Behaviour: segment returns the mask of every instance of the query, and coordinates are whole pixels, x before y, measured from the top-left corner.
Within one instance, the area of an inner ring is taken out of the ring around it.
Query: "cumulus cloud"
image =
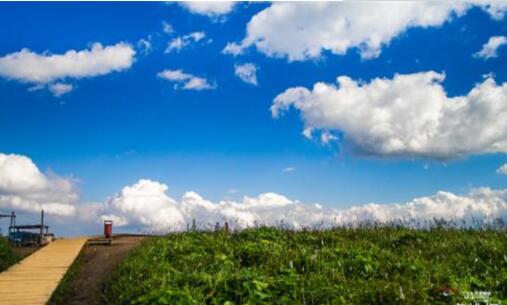
[[[410,28],[424,28],[440,26],[455,16],[462,16],[470,7],[477,6],[488,12],[493,19],[502,19],[507,7],[507,2],[499,1],[484,1],[471,0],[467,1],[412,1],[396,2],[355,1],[306,3],[296,2],[277,2],[253,16],[247,25],[246,36],[240,43],[228,43],[223,52],[237,55],[250,46],[255,46],[257,50],[269,56],[280,57],[285,57],[290,61],[297,61],[320,57],[325,50],[338,55],[345,54],[350,48],[357,48],[362,58],[371,58],[379,56],[382,47],[390,43],[390,41]]]
[[[178,209],[175,201],[166,195],[167,186],[160,183],[148,180],[139,180],[136,184],[123,188],[122,191],[111,199],[108,204],[112,211],[120,212],[120,215],[113,217],[116,221],[118,225],[126,224],[141,225],[145,227],[151,227],[158,228],[170,224],[179,228],[183,228],[185,221],[182,212]],[[115,214],[106,216],[110,217]]]
[[[226,15],[232,11],[236,3],[229,1],[193,1],[189,2],[180,2],[178,3],[192,13],[197,14],[204,15],[213,18],[215,18]]]
[[[487,43],[485,43],[480,51],[474,54],[474,57],[486,59],[499,57],[498,56],[498,48],[506,44],[507,42],[507,37],[503,36],[492,36],[494,37],[490,37]]]
[[[238,76],[243,82],[254,85],[258,85],[257,78],[257,73],[258,67],[252,63],[246,63],[242,64],[235,64],[234,69],[236,76]]]
[[[186,192],[178,202],[167,195],[167,185],[154,181],[143,179],[133,185],[126,187],[108,201],[106,212],[110,213],[105,217],[114,217],[122,221],[124,225],[143,228],[147,230],[158,231],[184,230],[193,219],[201,225],[213,225],[217,222],[229,221],[231,225],[235,225],[242,228],[252,226],[259,222],[268,222],[279,216],[279,212],[284,212],[288,206],[297,203],[281,195],[270,193],[265,193],[255,197],[244,197],[241,202],[230,201],[226,200],[214,203],[203,198],[195,192]],[[299,217],[306,218],[302,213]]]
[[[41,209],[45,211],[47,221],[56,234],[67,235],[97,234],[101,229],[100,216],[104,214],[104,203],[80,202],[75,180],[57,175],[51,172],[43,173],[29,157],[21,155],[0,153],[0,211],[4,213],[15,212],[18,218],[18,223],[23,224],[33,223],[38,221]],[[0,227],[5,228],[6,222],[0,223]]]
[[[497,172],[497,174],[503,175],[507,175],[507,163],[498,168],[496,172]]]
[[[433,196],[417,198],[404,203],[382,204],[368,204],[342,209],[334,209],[324,208],[320,205],[303,203],[275,193],[264,193],[254,197],[244,197],[241,201],[223,200],[215,203],[205,199],[195,192],[186,192],[179,201],[172,198],[167,194],[168,186],[159,182],[144,179],[124,188],[109,200],[103,218],[116,219],[119,225],[126,225],[150,231],[173,231],[184,230],[193,219],[203,228],[212,228],[216,222],[228,222],[232,227],[244,228],[259,225],[286,225],[297,229],[306,227],[352,225],[364,222],[379,222],[404,221],[412,224],[437,219],[464,222],[471,226],[475,220],[490,222],[498,218],[507,218],[507,190],[492,190],[488,188],[473,189],[469,194],[462,196],[447,192],[439,192]]]
[[[278,117],[292,106],[299,111],[305,126],[305,135],[310,136],[317,130],[324,132],[334,131],[343,135],[344,143],[357,152],[378,156],[422,157],[442,160],[461,157],[473,154],[496,153],[507,153],[507,83],[498,85],[492,78],[487,78],[463,96],[449,97],[441,84],[446,76],[436,72],[431,71],[404,75],[397,74],[392,79],[376,78],[366,83],[343,76],[337,77],[337,85],[318,82],[311,89],[300,87],[290,88],[276,97],[271,108],[273,117]]]
[[[76,210],[75,204],[78,200],[78,196],[74,189],[74,184],[72,180],[60,177],[54,174],[45,174],[40,171],[30,158],[21,155],[0,153],[0,208],[5,209],[12,209],[16,211],[33,212],[40,212],[41,209],[50,214],[66,216],[70,216],[74,214]]]
[[[70,50],[62,54],[51,54],[47,52],[39,54],[26,49],[0,57],[0,77],[27,83],[35,84],[36,88],[43,88],[49,84],[48,89],[57,96],[70,92],[73,88],[69,85],[63,85],[54,82],[60,80],[72,78],[76,79],[104,75],[112,72],[124,70],[130,68],[134,60],[135,52],[131,46],[123,42],[113,45],[104,47],[99,43],[94,43],[90,49],[78,51]]]
[[[180,69],[176,70],[171,70],[167,69],[162,71],[157,74],[158,77],[169,81],[175,83],[174,87],[175,89],[192,90],[200,90],[215,89],[216,85],[210,83],[207,79],[183,72],[184,71]]]
[[[188,46],[192,44],[200,41],[206,37],[206,36],[205,32],[199,31],[197,32],[193,32],[186,35],[181,36],[174,38],[169,42],[167,47],[165,51],[165,53],[170,53],[174,51],[179,51]]]
[[[130,45],[123,43],[104,47],[99,43],[94,43],[89,50],[83,50],[79,51],[71,50],[63,54],[50,54],[46,52],[41,54],[36,53],[26,49],[0,57],[0,76],[7,78],[29,83],[49,83],[59,79],[70,78],[77,78],[90,77],[102,75],[117,71],[128,69],[133,63],[135,52]]]

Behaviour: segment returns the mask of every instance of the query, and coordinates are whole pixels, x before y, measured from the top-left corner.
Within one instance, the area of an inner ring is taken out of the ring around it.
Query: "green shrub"
[[[9,268],[12,265],[18,262],[19,258],[11,249],[6,238],[2,237],[0,237],[0,272],[5,270]]]

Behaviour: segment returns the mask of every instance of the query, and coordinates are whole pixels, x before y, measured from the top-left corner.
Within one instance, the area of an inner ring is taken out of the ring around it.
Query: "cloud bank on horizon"
[[[157,232],[178,231],[185,230],[194,218],[202,229],[212,229],[217,221],[222,224],[226,221],[234,228],[245,228],[259,226],[285,226],[296,229],[309,228],[327,228],[346,225],[358,225],[366,222],[385,223],[402,221],[414,226],[424,226],[436,220],[456,221],[456,225],[473,226],[476,221],[490,223],[498,219],[507,220],[507,190],[493,190],[489,188],[478,188],[463,196],[441,191],[432,196],[416,198],[404,203],[382,204],[371,203],[343,209],[332,209],[323,207],[319,204],[303,203],[275,193],[264,193],[254,197],[245,196],[241,201],[223,200],[215,203],[205,199],[196,192],[186,192],[178,201],[167,194],[168,185],[155,181],[142,179],[132,185],[125,187],[107,202],[105,210],[107,214],[102,215],[102,219],[113,219],[117,225],[139,228],[144,231]]]
[[[180,199],[173,199],[168,193],[168,186],[160,182],[147,179],[141,179],[132,185],[125,187],[102,204],[92,203],[80,203],[73,181],[56,175],[43,174],[29,157],[12,154],[0,154],[0,209],[13,209],[19,212],[37,213],[43,208],[49,215],[58,215],[63,223],[83,224],[108,219],[113,220],[116,226],[129,228],[133,230],[147,232],[164,232],[185,230],[194,218],[203,229],[212,229],[217,221],[222,223],[226,221],[234,228],[245,228],[263,225],[272,226],[285,226],[296,229],[309,228],[326,228],[345,225],[355,225],[365,222],[374,222],[385,223],[395,221],[405,221],[409,225],[426,224],[437,219],[456,221],[458,225],[473,226],[475,221],[492,222],[500,218],[507,221],[507,189],[495,190],[486,187],[474,189],[465,195],[458,195],[448,192],[441,191],[432,196],[416,198],[404,203],[380,204],[371,203],[342,209],[331,209],[316,203],[305,203],[271,192],[263,193],[253,197],[246,196],[238,201],[232,200],[210,201],[193,191],[186,192]]]

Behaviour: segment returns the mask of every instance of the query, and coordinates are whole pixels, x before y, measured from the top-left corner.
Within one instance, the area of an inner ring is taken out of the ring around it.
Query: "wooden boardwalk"
[[[76,258],[86,242],[87,238],[74,238],[70,239],[63,239],[54,241],[0,274],[0,305],[8,304],[25,305],[41,305],[46,304],[49,299],[70,266]]]

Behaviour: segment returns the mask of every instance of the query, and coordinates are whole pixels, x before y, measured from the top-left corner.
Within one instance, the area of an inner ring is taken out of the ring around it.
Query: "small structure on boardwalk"
[[[11,220],[9,228],[9,239],[10,243],[14,246],[40,246],[45,245],[51,242],[54,238],[54,234],[49,233],[49,226],[44,224],[44,209],[41,212],[41,219],[40,224],[24,225],[16,225],[16,216],[14,212],[11,213]]]

